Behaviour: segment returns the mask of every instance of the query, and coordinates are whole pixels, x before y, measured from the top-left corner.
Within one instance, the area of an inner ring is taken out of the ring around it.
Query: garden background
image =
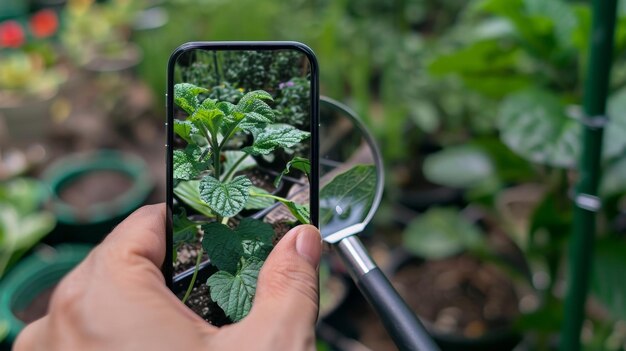
[[[380,143],[386,167],[386,190],[383,203],[364,238],[374,257],[446,350],[556,350],[563,320],[568,240],[572,229],[574,186],[578,179],[577,165],[581,150],[583,84],[586,74],[591,27],[591,7],[587,1],[544,0],[341,0],[235,1],[213,0],[106,0],[4,0],[0,7],[0,339],[8,346],[21,324],[40,315],[56,281],[85,255],[117,222],[142,204],[165,200],[164,110],[165,72],[168,55],[182,42],[198,40],[295,40],[308,44],[319,57],[321,93],[346,103],[358,113]],[[626,2],[618,7],[608,111],[611,121],[605,133],[600,194],[603,206],[598,216],[591,289],[581,336],[585,350],[626,350],[626,196]],[[329,253],[322,270],[322,303],[326,308],[318,328],[320,350],[394,350],[379,321],[346,277],[340,263]]]

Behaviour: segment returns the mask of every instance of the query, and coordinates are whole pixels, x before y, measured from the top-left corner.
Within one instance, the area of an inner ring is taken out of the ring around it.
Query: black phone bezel
[[[166,202],[167,206],[166,221],[166,252],[162,270],[167,286],[172,290],[173,274],[173,267],[172,263],[173,253],[173,171],[172,167],[173,161],[173,121],[174,111],[173,94],[175,64],[180,55],[191,50],[223,51],[232,50],[296,50],[306,55],[311,67],[311,131],[311,168],[310,191],[310,202],[311,224],[319,228],[319,104],[319,66],[314,52],[304,44],[292,41],[260,41],[256,42],[244,41],[229,41],[227,42],[188,42],[176,48],[170,56],[167,69],[166,118]]]

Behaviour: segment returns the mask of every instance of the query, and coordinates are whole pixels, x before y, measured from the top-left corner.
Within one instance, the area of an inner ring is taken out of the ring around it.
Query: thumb
[[[273,321],[278,320],[288,324],[278,324],[307,330],[311,330],[316,322],[319,302],[318,291],[318,277],[317,268],[319,263],[322,247],[320,233],[316,227],[309,225],[301,225],[289,231],[278,243],[265,262],[260,273],[253,308],[247,319],[258,319],[267,321],[270,316]]]

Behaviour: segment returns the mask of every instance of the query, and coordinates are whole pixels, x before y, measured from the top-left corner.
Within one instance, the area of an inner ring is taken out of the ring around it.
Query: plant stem
[[[182,300],[183,305],[186,302],[190,295],[195,283],[199,270],[199,266],[201,262],[203,254],[203,249],[202,246],[198,252],[198,255],[196,261],[194,272],[192,278],[192,279]]]
[[[223,181],[227,182],[228,181],[232,179],[232,177],[236,171],[237,168],[243,161],[248,155],[249,154],[243,154],[228,171],[228,173],[223,177]]]

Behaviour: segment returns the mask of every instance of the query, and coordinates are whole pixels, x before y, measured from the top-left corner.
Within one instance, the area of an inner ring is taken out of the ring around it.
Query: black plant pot
[[[442,351],[510,351],[520,344],[522,337],[518,332],[514,330],[512,325],[506,325],[497,330],[488,331],[476,338],[471,338],[456,334],[443,332],[434,327],[433,323],[421,317],[423,323],[435,341]],[[391,256],[392,260],[389,265],[385,270],[387,274],[393,282],[396,274],[403,268],[410,266],[420,266],[425,262],[422,258],[414,256],[402,248],[394,250]],[[425,290],[431,287],[424,287]]]

